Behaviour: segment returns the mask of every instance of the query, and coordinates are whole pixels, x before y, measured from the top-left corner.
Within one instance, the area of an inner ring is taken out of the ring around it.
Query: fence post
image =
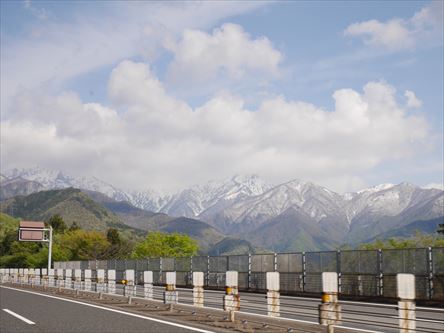
[[[251,253],[248,253],[248,289],[252,288],[251,287],[251,281],[252,283],[251,278],[252,280],[251,271]]]
[[[192,278],[193,290],[193,305],[197,307],[203,307],[204,305],[204,273],[202,272],[193,272]]]
[[[162,283],[163,281],[162,273],[163,271],[163,261],[161,256],[159,259],[159,282]]]
[[[209,279],[210,281],[210,258],[211,257],[207,256],[207,263],[206,278],[206,283],[208,287],[210,283]]]
[[[99,292],[104,292],[105,273],[105,270],[103,269],[97,269],[97,278],[96,291]]]
[[[303,252],[302,253],[302,292],[305,292],[306,286],[306,255],[305,251]]]
[[[240,311],[240,297],[238,293],[238,271],[226,271],[226,293],[223,300],[224,308],[225,311],[228,311],[229,315],[229,320],[234,323],[235,317],[235,311]]]
[[[70,290],[72,287],[72,269],[66,269],[65,272],[65,287],[69,288]]]
[[[416,328],[416,317],[415,294],[415,277],[413,274],[409,274],[399,273],[397,276],[397,295],[399,299],[398,303],[398,307],[399,325],[400,333],[411,333],[415,332]]]
[[[173,308],[173,304],[177,304],[178,300],[178,293],[176,289],[176,272],[166,272],[166,285],[164,293],[164,304],[169,304],[170,306],[170,312]]]
[[[322,272],[322,288],[323,292],[322,297],[322,302],[319,306],[319,324],[327,326],[327,333],[334,333],[334,325],[340,324],[342,318],[341,311],[341,306],[338,302],[338,274],[335,272]]]
[[[91,269],[85,269],[84,272],[84,290],[90,291],[91,289],[91,281],[92,273]]]
[[[41,270],[42,269],[38,268],[34,270],[35,274],[35,283],[36,285],[40,285],[41,283]]]
[[[54,286],[54,276],[55,272],[54,269],[49,269],[48,272],[48,284],[50,287]]]
[[[107,274],[107,292],[113,294],[117,293],[116,292],[116,270],[114,269],[108,269]]]
[[[144,292],[144,297],[151,300],[153,299],[153,272],[151,271],[145,271],[143,272]]]
[[[82,270],[80,269],[75,269],[74,272],[74,289],[79,290],[81,290],[81,284]]]
[[[339,250],[337,250],[337,255],[336,253],[337,260],[337,264],[338,282],[338,293],[342,293],[342,277],[341,260],[341,251]]]
[[[124,286],[124,296],[128,296],[129,298],[129,303],[131,297],[134,296],[135,286],[134,281],[135,275],[135,271],[132,269],[126,269],[125,272],[125,278],[126,282]]]
[[[428,296],[429,300],[433,299],[434,293],[434,289],[433,278],[434,280],[433,271],[433,251],[432,247],[428,247],[427,251],[428,253],[427,257],[428,259],[428,284],[429,284],[428,289]]]
[[[274,271],[276,272],[278,271],[278,267],[276,266],[278,266],[277,257],[277,253],[274,253]]]
[[[268,316],[275,317],[280,317],[280,277],[279,272],[266,272],[267,304]]]
[[[379,296],[383,296],[384,294],[383,277],[384,279],[383,272],[383,254],[382,249],[378,249],[378,262],[379,288]]]

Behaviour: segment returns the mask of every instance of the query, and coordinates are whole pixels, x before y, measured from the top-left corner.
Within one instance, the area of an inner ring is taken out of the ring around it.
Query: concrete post
[[[91,291],[91,285],[92,271],[89,269],[85,269],[84,272],[84,290],[89,291]]]
[[[47,268],[42,268],[41,271],[43,283],[42,283],[44,287],[47,287],[49,284],[49,279],[48,272]]]
[[[72,269],[65,269],[65,287],[71,289],[72,287]]]
[[[29,270],[28,268],[28,279],[29,285],[30,283],[32,287],[35,283],[35,270],[34,268],[30,268]]]
[[[176,289],[176,272],[166,272],[166,287],[164,293],[164,304],[177,304],[178,300],[178,293]]]
[[[107,292],[110,293],[115,294],[116,292],[116,271],[114,270],[108,270],[107,273]]]
[[[105,282],[105,270],[103,269],[98,269],[97,272],[97,278],[96,291],[99,292],[105,292],[104,284]]]
[[[125,270],[125,277],[126,283],[124,286],[124,295],[127,296],[132,297],[130,296],[135,296],[135,287],[136,289],[135,282],[135,274],[134,270],[129,269]]]
[[[58,269],[56,270],[57,276],[57,285],[59,288],[63,288],[64,286],[64,270],[62,269]]]
[[[203,307],[204,305],[204,273],[202,272],[193,272],[192,278],[193,288],[193,302],[194,306],[199,307]]]
[[[24,270],[23,268],[19,268],[18,273],[19,281],[17,281],[21,284],[23,284],[24,280]]]
[[[153,272],[151,271],[144,271],[143,275],[144,289],[144,297],[148,299],[153,299]]]
[[[6,269],[2,268],[0,268],[0,283],[3,283],[6,275]]]
[[[267,303],[268,315],[272,317],[280,317],[280,277],[279,272],[267,272],[266,275],[267,299]]]
[[[224,310],[229,312],[229,317],[230,321],[234,322],[235,318],[235,311],[240,311],[240,297],[238,293],[238,271],[226,271],[226,293],[224,297]]]
[[[53,269],[49,269],[48,272],[48,286],[52,287],[55,286],[55,270]]]
[[[399,299],[398,304],[399,327],[400,333],[411,333],[415,332],[416,328],[416,316],[415,293],[415,276],[412,274],[397,274],[397,295]]]
[[[319,323],[322,325],[326,325],[328,333],[332,333],[334,330],[334,325],[340,324],[342,319],[341,310],[341,306],[338,302],[338,276],[336,272],[322,272],[322,289],[323,287],[322,303],[319,307]]]
[[[38,268],[34,270],[34,275],[35,273],[34,279],[34,283],[37,285],[41,285],[41,270],[42,269]]]
[[[73,286],[74,284],[74,289],[79,290],[83,289],[82,288],[82,270],[80,269],[75,269],[74,272],[74,281]]]
[[[24,284],[28,284],[29,282],[29,270],[28,268],[24,268],[22,271],[22,283]]]

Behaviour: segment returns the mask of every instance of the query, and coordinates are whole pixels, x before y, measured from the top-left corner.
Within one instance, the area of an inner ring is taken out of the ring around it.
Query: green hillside
[[[95,202],[83,192],[77,189],[69,188],[68,189],[44,191],[31,194],[27,196],[17,196],[1,203],[1,212],[13,213],[13,216],[21,219],[32,220],[41,220],[46,221],[52,216],[57,214],[61,216],[69,227],[74,221],[82,228],[86,230],[93,230],[104,231],[110,227],[115,227],[121,229],[128,229],[128,227],[121,223],[117,216]]]

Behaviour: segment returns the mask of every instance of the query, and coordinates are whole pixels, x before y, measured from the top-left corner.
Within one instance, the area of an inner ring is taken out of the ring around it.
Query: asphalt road
[[[114,310],[109,310],[96,305],[89,305],[74,301],[54,298],[27,292],[19,291],[0,287],[0,333],[19,333],[38,332],[55,333],[62,332],[66,333],[83,332],[87,333],[138,332],[186,333],[199,332],[209,332],[204,330],[191,327],[179,327],[175,324],[168,324],[157,319]],[[14,315],[22,316],[23,318],[18,318]]]

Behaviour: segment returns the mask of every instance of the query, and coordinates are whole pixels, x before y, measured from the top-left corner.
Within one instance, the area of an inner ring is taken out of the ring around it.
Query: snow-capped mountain
[[[202,185],[196,185],[178,192],[164,194],[150,190],[138,192],[124,191],[93,177],[72,177],[62,172],[34,168],[21,170],[14,169],[3,173],[9,185],[7,193],[30,191],[34,187],[21,188],[25,180],[40,184],[43,189],[74,187],[99,192],[119,201],[127,201],[140,208],[151,211],[165,213],[172,216],[196,218],[209,223],[224,233],[240,235],[257,243],[262,242],[281,250],[293,250],[297,248],[292,240],[297,239],[306,246],[313,247],[317,243],[324,243],[321,249],[345,242],[354,243],[370,240],[376,237],[382,237],[389,232],[402,232],[407,228],[412,229],[430,224],[425,230],[432,230],[435,223],[444,223],[444,191],[436,189],[426,189],[407,183],[395,184],[384,184],[354,192],[341,195],[321,186],[308,182],[296,180],[277,185],[271,185],[256,176],[236,176],[223,181],[212,181]],[[270,238],[261,233],[277,234]],[[278,237],[283,233],[287,233],[287,238]],[[12,179],[21,179],[17,183]],[[39,185],[34,189],[41,189]]]
[[[42,185],[43,189],[61,189],[71,187],[89,190],[103,193],[112,198],[121,201],[130,199],[128,194],[103,181],[95,177],[75,177],[68,175],[61,171],[50,170],[37,167],[26,169],[12,169],[5,172],[3,175],[10,179],[19,178],[36,182]]]

